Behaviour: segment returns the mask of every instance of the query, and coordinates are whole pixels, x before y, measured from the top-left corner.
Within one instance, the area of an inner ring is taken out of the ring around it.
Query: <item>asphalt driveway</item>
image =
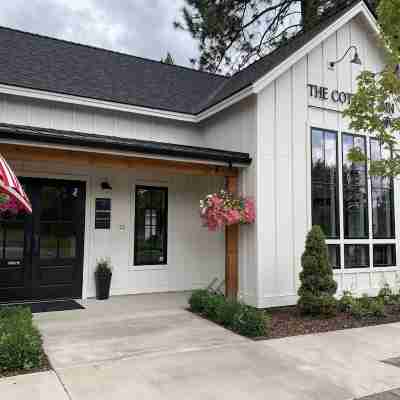
[[[150,399],[259,399],[300,400],[305,399],[346,400],[400,387],[400,368],[380,362],[382,360],[400,355],[400,323],[328,333],[256,342],[240,337],[186,311],[187,294],[164,294],[118,297],[106,302],[88,301],[85,310],[40,314],[35,318],[44,336],[45,348],[55,371],[0,380],[1,400],[28,398],[32,400],[122,400],[135,398]]]

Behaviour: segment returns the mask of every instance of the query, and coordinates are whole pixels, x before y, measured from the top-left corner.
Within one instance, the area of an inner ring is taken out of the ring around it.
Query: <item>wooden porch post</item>
[[[238,258],[239,236],[239,227],[237,223],[236,225],[227,226],[225,230],[225,294],[227,298],[236,299],[238,292]],[[226,189],[230,192],[236,194],[238,189],[238,176],[230,176],[226,178]]]

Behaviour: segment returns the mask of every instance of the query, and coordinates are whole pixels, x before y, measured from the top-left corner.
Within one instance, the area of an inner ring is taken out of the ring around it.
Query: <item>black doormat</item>
[[[48,301],[40,302],[24,303],[1,305],[0,308],[4,307],[19,306],[30,307],[32,313],[39,313],[59,311],[63,311],[84,309],[85,308],[74,300],[60,300],[58,301]]]

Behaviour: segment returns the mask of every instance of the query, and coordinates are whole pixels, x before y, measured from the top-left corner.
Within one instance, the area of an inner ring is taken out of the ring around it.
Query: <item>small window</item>
[[[162,188],[143,186],[137,186],[135,192],[135,227],[134,250],[134,265],[161,265],[167,263],[167,201],[168,193],[166,188]]]
[[[340,255],[340,245],[335,245],[337,244],[331,245],[333,244],[329,245],[328,246],[328,251],[329,261],[332,268],[333,269],[339,269],[341,268]]]
[[[373,267],[381,267],[396,266],[396,262],[395,245],[393,244],[378,244],[373,246]]]
[[[110,229],[111,221],[111,199],[105,198],[96,198],[95,207],[95,229]]]
[[[369,245],[350,244],[352,245],[344,245],[344,260],[345,268],[369,268]]]

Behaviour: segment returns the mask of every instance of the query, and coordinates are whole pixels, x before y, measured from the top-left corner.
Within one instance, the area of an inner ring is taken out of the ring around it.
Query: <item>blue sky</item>
[[[173,55],[177,64],[190,66],[188,59],[197,55],[197,48],[196,44],[187,33],[174,30],[172,23],[180,14],[180,9],[183,4],[183,0],[28,0],[1,1],[0,10],[0,25],[92,45],[120,51],[139,56],[158,60],[170,51]]]

